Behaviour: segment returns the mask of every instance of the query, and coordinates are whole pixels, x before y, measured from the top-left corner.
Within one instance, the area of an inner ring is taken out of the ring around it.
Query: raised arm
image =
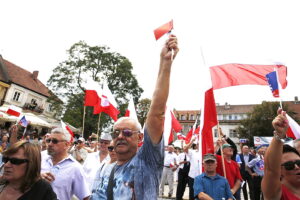
[[[151,139],[152,143],[156,144],[160,142],[162,137],[165,112],[167,99],[168,99],[170,79],[171,69],[172,64],[173,60],[176,56],[179,50],[177,44],[177,39],[174,35],[170,35],[169,39],[166,42],[161,52],[160,57],[160,65],[157,79],[156,84],[151,103],[147,118],[146,125],[149,135]]]
[[[262,182],[262,189],[264,196],[266,200],[270,199],[275,200],[280,199],[282,194],[281,189],[281,184],[280,180],[281,172],[281,159],[282,155],[283,143],[280,139],[286,138],[286,132],[288,128],[288,122],[286,117],[286,113],[280,109],[278,111],[278,116],[273,120],[272,124],[275,130],[274,132],[274,136],[269,147],[268,148],[265,154],[264,163],[264,176]]]

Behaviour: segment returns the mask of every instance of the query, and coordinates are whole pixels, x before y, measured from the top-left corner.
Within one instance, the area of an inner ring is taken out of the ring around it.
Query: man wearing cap
[[[239,200],[240,198],[240,189],[242,178],[241,176],[239,167],[237,163],[233,160],[232,159],[233,153],[233,149],[231,145],[226,143],[222,145],[223,157],[225,158],[223,159],[225,166],[225,172],[224,174],[223,168],[222,157],[218,155],[216,155],[218,165],[216,170],[218,174],[225,177],[227,179],[231,189],[232,194],[234,195],[235,199]],[[222,143],[218,143],[219,146]]]
[[[83,164],[83,168],[86,175],[90,191],[92,188],[93,183],[96,176],[97,170],[103,166],[104,164],[110,160],[110,158],[108,154],[108,147],[112,139],[111,135],[107,133],[102,133],[100,138],[99,151],[97,152],[89,153],[84,163]]]
[[[80,163],[81,163],[82,165],[85,160],[88,154],[87,150],[84,148],[85,144],[85,139],[82,137],[80,137],[77,141],[77,145],[75,145],[75,146],[70,152],[73,157]]]
[[[225,199],[228,200],[232,200],[233,198],[228,181],[223,177],[216,173],[217,163],[216,156],[212,154],[206,154],[203,159],[203,163],[204,173],[203,173],[195,178],[194,185],[194,195],[196,199],[212,200],[221,200]]]
[[[253,172],[249,170],[249,172],[253,180],[253,190],[254,200],[260,200],[261,192],[261,182],[264,175],[264,156],[266,149],[266,147],[262,145],[256,148],[257,154],[257,157],[252,160],[248,163],[248,167],[252,169],[255,172]]]

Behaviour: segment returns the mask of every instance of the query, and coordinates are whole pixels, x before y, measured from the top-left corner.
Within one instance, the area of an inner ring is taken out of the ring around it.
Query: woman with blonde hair
[[[53,200],[57,199],[56,195],[53,191],[50,184],[44,180],[40,178],[41,164],[41,159],[40,150],[38,145],[32,144],[26,141],[19,141],[3,152],[2,157],[4,171],[0,181],[0,200],[35,200],[39,199],[48,200]]]

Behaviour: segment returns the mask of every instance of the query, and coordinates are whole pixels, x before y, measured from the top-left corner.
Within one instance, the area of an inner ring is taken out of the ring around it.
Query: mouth
[[[128,145],[126,141],[122,140],[120,140],[116,142],[116,147],[119,146],[127,146]]]

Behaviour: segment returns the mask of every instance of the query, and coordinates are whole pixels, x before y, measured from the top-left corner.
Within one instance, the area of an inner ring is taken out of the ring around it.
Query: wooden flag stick
[[[84,106],[83,119],[82,128],[83,126],[82,131],[82,137],[84,134],[84,130],[85,120],[86,110],[86,106]]]
[[[100,137],[99,133],[100,131],[100,120],[102,111],[101,113],[100,111],[98,119],[97,132],[98,140]]]
[[[226,174],[225,165],[223,153],[222,145],[220,147],[221,155],[223,170],[224,176],[226,179]],[[222,141],[221,134],[220,133],[219,120],[217,126],[219,140]]]

